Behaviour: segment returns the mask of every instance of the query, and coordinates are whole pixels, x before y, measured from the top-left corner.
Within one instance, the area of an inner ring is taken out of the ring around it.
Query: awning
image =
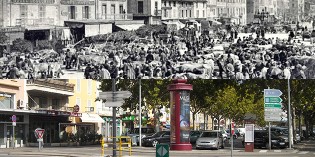
[[[98,114],[90,113],[82,113],[82,117],[79,118],[83,121],[81,122],[88,123],[105,123],[105,122]]]
[[[141,27],[145,25],[146,24],[131,24],[129,25],[115,25],[118,27],[124,30],[130,31],[139,29]]]
[[[43,25],[41,26],[26,26],[25,28],[29,31],[46,30],[56,29],[54,28],[57,26],[47,25]]]

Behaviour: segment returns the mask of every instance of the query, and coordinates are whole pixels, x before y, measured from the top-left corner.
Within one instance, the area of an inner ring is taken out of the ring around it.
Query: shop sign
[[[95,1],[91,1],[81,0],[62,0],[59,2],[63,5],[94,5],[95,3]]]
[[[25,28],[21,27],[2,27],[1,29],[0,27],[0,32],[7,32],[5,33],[10,32],[24,32],[25,30]]]
[[[62,111],[56,111],[57,115],[64,116],[70,116],[72,114],[70,112]]]
[[[43,4],[55,4],[55,0],[11,0],[11,3],[28,3]]]
[[[70,116],[73,117],[82,117],[82,113],[73,112],[72,111]]]

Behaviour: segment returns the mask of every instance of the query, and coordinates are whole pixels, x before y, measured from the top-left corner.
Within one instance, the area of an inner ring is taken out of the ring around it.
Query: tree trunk
[[[193,113],[193,118],[192,116],[193,122],[193,129],[196,130],[195,125],[195,117],[196,113],[194,111]]]
[[[295,132],[296,128],[296,120],[295,122],[296,118],[295,119],[296,115],[296,111],[295,113],[296,110],[295,107],[292,107],[292,129],[293,139],[293,143],[292,143],[293,145],[295,140],[296,142],[296,130]]]
[[[206,113],[204,111],[204,130],[206,130]]]
[[[298,132],[301,138],[302,137],[303,137],[302,133],[301,120],[301,111],[300,109],[298,113],[299,115],[298,114],[299,118],[298,116],[299,125],[298,123],[299,127],[299,132]]]
[[[305,139],[308,139],[308,135],[309,129],[308,119],[306,118],[307,116],[304,117],[304,118],[306,130],[305,129],[305,134],[304,135]]]

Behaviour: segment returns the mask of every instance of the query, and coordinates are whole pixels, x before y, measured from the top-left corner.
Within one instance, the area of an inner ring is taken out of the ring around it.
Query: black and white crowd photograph
[[[120,4],[117,8],[113,7],[109,9],[105,3],[92,0],[82,1],[20,1],[19,0],[7,2],[3,0],[1,8],[0,27],[0,78],[15,79],[42,79],[47,78],[62,79],[66,78],[93,79],[108,79],[112,78],[129,79],[170,79],[174,78],[195,79],[313,79],[315,75],[314,41],[315,37],[313,12],[311,8],[292,8],[285,0],[275,1],[273,5],[247,0],[219,2],[215,0],[191,1],[172,1],[164,0],[153,3],[145,2],[152,7],[148,11],[146,5],[129,0]],[[137,16],[141,13],[151,16]],[[40,11],[32,11],[36,6]],[[56,12],[61,14],[52,13],[57,8]],[[39,5],[46,2],[48,5]],[[116,9],[119,14],[114,14]]]

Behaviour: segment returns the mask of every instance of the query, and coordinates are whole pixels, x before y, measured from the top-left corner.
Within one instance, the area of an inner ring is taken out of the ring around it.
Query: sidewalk
[[[315,151],[315,139],[313,136],[311,139],[304,141],[303,141],[300,143],[294,145],[294,148],[299,150],[300,151]]]

